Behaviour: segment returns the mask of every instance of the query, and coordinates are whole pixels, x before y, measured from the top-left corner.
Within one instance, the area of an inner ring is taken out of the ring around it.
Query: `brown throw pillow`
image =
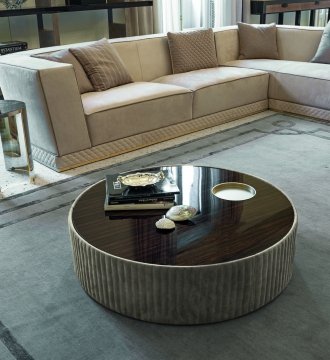
[[[243,23],[238,23],[239,40],[240,54],[240,59],[279,59],[279,55],[277,45],[277,34],[276,27],[275,23],[267,25],[254,25]]]
[[[324,30],[319,46],[315,55],[311,61],[312,62],[319,63],[330,64],[330,20]]]
[[[217,67],[218,65],[214,37],[213,29],[207,29],[205,30],[200,30],[188,32],[182,32],[174,33],[168,32],[167,34],[172,66],[173,74],[180,73],[207,68]]]
[[[57,51],[50,53],[31,55],[34,57],[40,58],[52,61],[71,64],[73,66],[75,73],[79,90],[81,94],[88,92],[93,92],[94,90],[93,86],[87,76],[84,70],[76,58],[72,55],[68,49]]]
[[[133,82],[132,78],[127,71],[124,64],[115,49],[105,38],[90,45],[72,48],[69,49],[70,51],[80,63],[84,69],[88,77],[92,84],[95,91],[102,91],[121,85]]]

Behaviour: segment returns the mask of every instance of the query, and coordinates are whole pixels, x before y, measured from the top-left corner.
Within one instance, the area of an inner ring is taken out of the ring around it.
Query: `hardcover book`
[[[87,5],[102,4],[106,3],[106,0],[68,0],[68,5]]]
[[[26,42],[18,41],[9,41],[7,42],[0,42],[0,55],[4,55],[16,52],[27,50],[27,44]]]
[[[174,203],[175,197],[174,199],[174,194],[173,196],[169,196],[151,197],[146,198],[126,199],[119,199],[121,200],[116,199],[112,199],[108,200],[108,204],[110,205],[123,204],[144,204],[162,202],[167,201],[165,202],[170,202]]]
[[[164,216],[166,213],[168,209],[133,209],[129,211],[123,210],[119,210],[115,209],[107,212],[106,213],[110,220],[134,219],[142,219],[153,217],[158,219]]]
[[[104,209],[105,211],[116,210],[114,211],[123,210],[139,210],[160,209],[168,209],[175,205],[174,201],[170,201],[162,200],[160,201],[153,201],[140,203],[136,202],[128,203],[119,203],[113,204],[105,202]]]

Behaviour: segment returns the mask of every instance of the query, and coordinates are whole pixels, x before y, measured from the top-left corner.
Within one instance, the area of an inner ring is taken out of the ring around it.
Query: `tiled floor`
[[[222,130],[234,127],[241,124],[251,122],[272,114],[275,112],[267,111],[261,113],[228,123],[200,131],[158,144],[118,156],[90,164],[60,173],[58,173],[34,161],[36,178],[34,184],[30,184],[28,176],[24,173],[10,171],[6,171],[4,165],[3,156],[0,157],[0,177],[1,197],[6,197],[32,189],[70,177],[79,174],[120,163],[134,158],[138,156],[145,155],[171,147],[178,144],[209,135]],[[1,142],[0,144],[0,153],[2,154]]]

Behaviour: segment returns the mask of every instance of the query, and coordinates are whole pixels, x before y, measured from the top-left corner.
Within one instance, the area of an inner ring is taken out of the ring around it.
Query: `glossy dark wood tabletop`
[[[290,230],[294,221],[294,210],[290,202],[284,194],[270,184],[258,178],[237,172],[214,168],[186,166],[169,167],[181,191],[176,197],[176,203],[191,205],[198,209],[197,215],[190,221],[182,222],[176,222],[176,227],[174,231],[167,233],[162,232],[156,229],[155,222],[165,214],[166,210],[108,212],[104,213],[105,181],[99,182],[82,195],[73,208],[72,217],[73,225],[80,236],[97,248],[116,256],[145,263],[184,266],[202,265],[220,263],[238,259],[253,255],[266,249],[280,241]],[[238,182],[245,183],[255,188],[256,194],[253,198],[242,201],[234,201],[222,200],[214,196],[211,192],[212,186],[224,182]]]

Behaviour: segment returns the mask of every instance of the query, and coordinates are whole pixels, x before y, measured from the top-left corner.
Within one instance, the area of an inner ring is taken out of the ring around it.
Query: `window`
[[[238,20],[241,20],[242,14],[242,0],[159,0],[158,3],[156,13],[156,31],[161,32],[185,30],[200,28],[218,27],[219,26],[236,24]]]

